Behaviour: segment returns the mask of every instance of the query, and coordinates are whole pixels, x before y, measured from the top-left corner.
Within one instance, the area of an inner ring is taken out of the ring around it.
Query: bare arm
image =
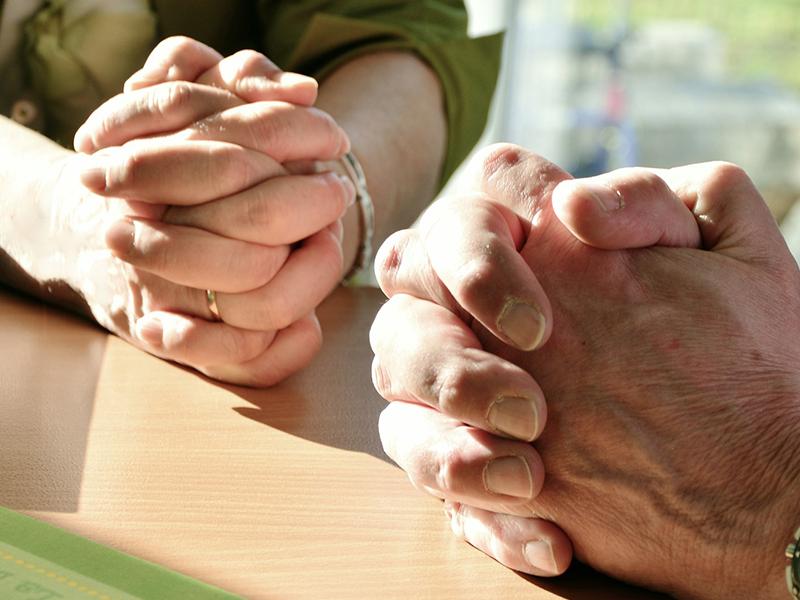
[[[444,158],[447,132],[442,92],[437,78],[428,66],[414,54],[401,52],[385,52],[362,56],[345,64],[323,81],[320,87],[317,106],[330,113],[349,135],[354,152],[363,166],[376,211],[375,249],[391,233],[410,224],[435,195]],[[360,236],[357,211],[351,208],[345,219],[344,258],[346,271],[354,261]]]
[[[75,269],[78,247],[90,245],[91,239],[80,239],[71,228],[69,214],[77,206],[74,198],[70,198],[67,189],[59,199],[59,206],[54,205],[53,184],[72,153],[39,134],[0,115],[0,235],[0,282],[43,299],[73,308],[88,314],[88,309],[79,294],[70,272]]]

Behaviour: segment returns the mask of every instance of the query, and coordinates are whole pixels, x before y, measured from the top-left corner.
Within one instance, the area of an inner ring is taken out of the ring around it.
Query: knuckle
[[[272,64],[265,55],[257,51],[250,49],[246,49],[236,52],[231,58],[234,76],[241,78],[258,74],[263,74]]]
[[[291,132],[287,124],[286,114],[292,107],[281,102],[257,102],[252,105],[255,112],[251,129],[253,133],[253,147],[258,148],[265,145],[280,155],[281,149],[274,146],[282,141],[285,135]],[[276,160],[281,159],[276,156]]]
[[[217,179],[221,188],[228,190],[232,189],[241,190],[247,189],[257,180],[258,174],[254,158],[242,147],[227,144],[213,148],[209,153],[209,171],[217,164],[222,164],[224,176]]]
[[[523,158],[524,150],[518,145],[507,143],[497,143],[491,145],[479,152],[475,159],[477,166],[477,171],[481,174],[484,179],[490,179],[493,175],[499,171],[512,166],[520,162]]]
[[[375,263],[375,275],[382,290],[389,298],[395,292],[399,280],[405,252],[408,246],[411,235],[411,230],[401,230],[391,235],[381,246],[376,254]]]
[[[242,217],[245,229],[260,230],[272,222],[273,218],[271,203],[265,198],[259,195],[254,195],[246,202]]]
[[[199,43],[189,37],[181,35],[167,37],[157,45],[152,54],[161,58],[165,61],[173,57],[177,57],[199,45]]]
[[[436,452],[434,479],[436,488],[445,493],[449,492],[453,493],[457,493],[464,487],[463,483],[467,477],[470,465],[462,452],[460,452],[456,444],[439,443]],[[462,426],[453,430],[453,433],[461,433]]]
[[[625,168],[615,172],[620,175],[623,180],[634,181],[639,190],[650,192],[656,195],[660,195],[671,190],[666,182],[660,177],[649,170],[637,168]]]
[[[715,161],[709,164],[709,178],[717,179],[721,179],[732,182],[741,182],[747,180],[749,181],[749,177],[744,169],[740,166],[731,162],[721,161]]]
[[[469,398],[476,383],[472,372],[466,368],[451,367],[438,377],[436,383],[436,394],[438,409],[443,413],[450,416],[458,416],[464,412],[464,406],[469,403]]]
[[[163,116],[173,112],[180,112],[189,106],[192,102],[193,88],[191,83],[183,81],[177,81],[163,84],[157,88],[161,93],[156,94],[152,108],[154,112]]]
[[[454,295],[462,306],[468,307],[485,302],[486,299],[494,295],[494,288],[492,284],[495,272],[495,267],[490,258],[494,255],[493,242],[488,242],[485,249],[487,254],[467,259],[457,272],[457,282],[453,286]]]
[[[746,171],[741,167],[733,163],[720,161],[708,163],[706,177],[701,187],[701,193],[710,194],[720,194],[733,189],[740,189],[745,188],[755,190],[753,183]]]

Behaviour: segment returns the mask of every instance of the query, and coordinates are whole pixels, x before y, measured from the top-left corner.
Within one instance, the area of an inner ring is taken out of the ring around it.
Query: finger
[[[75,134],[74,145],[76,152],[92,153],[101,148],[119,146],[132,139],[181,129],[199,120],[243,103],[240,99],[229,92],[208,86],[182,81],[158,84],[112,97],[92,113]]]
[[[744,261],[755,260],[773,262],[777,260],[793,261],[775,220],[757,189],[745,171],[736,165],[723,162],[709,162],[659,171],[659,175],[663,178],[692,212],[700,230],[704,248]]]
[[[265,56],[253,50],[242,50],[212,65],[198,78],[196,82],[226,89],[248,102],[278,100],[305,106],[313,106],[317,96],[318,85],[315,79],[298,73],[284,72]]]
[[[174,283],[200,289],[212,289],[218,292],[237,293],[258,289],[274,278],[286,261],[289,251],[288,246],[263,246],[222,237],[198,229],[139,219],[133,220],[125,219],[113,223],[106,233],[106,243],[114,255],[129,264]]]
[[[322,302],[341,280],[343,267],[341,245],[332,229],[326,228],[307,239],[299,249],[292,251],[285,264],[270,282],[260,288],[241,294],[217,294],[219,312],[225,322],[238,327],[261,330],[282,329],[309,313]]]
[[[341,219],[337,219],[337,220],[330,224],[327,228],[334,236],[338,241],[340,247],[343,241],[344,231],[344,227]]]
[[[554,190],[552,200],[554,211],[563,224],[579,239],[589,245],[599,248],[613,250],[658,246],[668,246],[697,248],[701,246],[700,230],[693,214],[662,178],[652,170],[641,168],[627,168],[591,178],[562,181]]]
[[[174,135],[180,138],[228,141],[267,154],[279,162],[311,159],[324,161],[337,159],[350,150],[350,142],[344,130],[338,126],[331,116],[317,108],[300,106],[284,102],[255,102],[235,107],[205,118]]]
[[[537,576],[552,576],[559,575],[566,571],[572,559],[573,550],[570,540],[558,526],[551,522],[542,519],[530,518],[497,513],[458,503],[445,503],[445,510],[450,520],[451,528],[455,534],[504,565],[512,569]]]
[[[248,362],[211,367],[205,371],[209,376],[241,385],[256,387],[265,387],[274,385],[307,366],[318,352],[322,343],[322,335],[320,326],[315,314],[311,313],[278,332],[272,344],[261,354]]]
[[[433,269],[418,226],[396,232],[387,238],[377,251],[374,263],[374,271],[379,287],[389,299],[398,294],[406,294],[435,303],[449,310],[460,317],[467,324],[471,323],[473,316],[461,307]]]
[[[504,342],[525,350],[537,349],[546,341],[552,328],[552,311],[546,294],[518,251],[518,246],[524,237],[522,223],[513,212],[481,194],[464,199],[449,198],[438,202],[422,220],[420,237],[425,247],[425,253],[418,250],[406,254],[390,246],[381,250],[376,268],[386,293],[402,292],[424,295],[431,287],[427,268],[432,268],[459,305],[476,318]],[[420,260],[424,254],[428,260]]]
[[[253,50],[242,50],[226,58],[205,44],[184,36],[174,36],[161,41],[149,56],[143,68],[132,75],[125,84],[123,91],[127,92],[169,81],[190,81],[225,89],[248,102],[264,100],[280,100],[310,106],[315,102],[318,88],[316,80],[300,74],[284,72],[262,54]]]
[[[199,204],[245,190],[267,178],[285,174],[283,167],[269,156],[234,144],[216,141],[188,141],[166,138],[156,139],[136,140],[118,148],[108,149],[85,158],[80,176],[81,183],[93,192],[101,195],[157,204],[188,205]]]
[[[547,412],[541,389],[526,371],[494,355],[483,351],[477,337],[463,321],[446,309],[430,302],[401,294],[395,296],[382,306],[370,331],[370,343],[376,355],[373,365],[373,382],[378,392],[388,400],[401,400],[424,403],[457,420],[505,436],[530,441],[536,438],[544,428]]]
[[[483,192],[497,202],[511,209],[525,220],[533,225],[536,236],[545,238],[551,225],[557,224],[557,229],[562,229],[561,235],[574,240],[563,228],[553,214],[551,206],[551,196],[554,189],[561,181],[573,178],[567,172],[544,158],[524,148],[513,144],[501,143],[488,146],[477,153],[470,162],[467,171],[467,179],[472,188]]]
[[[169,81],[195,81],[200,75],[224,59],[216,50],[198,41],[185,36],[172,36],[163,40],[153,49],[142,68],[131,76],[124,84],[124,91],[129,92]]]
[[[415,487],[437,497],[494,510],[529,515],[527,504],[538,495],[544,480],[544,470],[540,457],[531,444],[502,438],[463,424],[423,405],[404,402],[392,402],[382,412],[379,421],[380,436],[385,453],[404,470]]]
[[[355,200],[355,190],[350,179],[330,172],[318,175],[274,177],[235,195],[191,207],[174,207],[169,209],[165,220],[172,223],[201,228],[216,234],[251,242],[274,245],[294,243],[307,237],[338,220]]]
[[[221,322],[210,322],[199,318],[166,311],[153,311],[138,319],[134,331],[136,337],[147,351],[161,357],[190,366],[206,373],[211,369],[224,365],[248,362],[263,353],[272,343],[275,337],[275,331],[253,331],[236,328]]]

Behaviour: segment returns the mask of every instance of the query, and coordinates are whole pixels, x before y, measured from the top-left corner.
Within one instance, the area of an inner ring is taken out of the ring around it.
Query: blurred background
[[[504,67],[483,143],[511,141],[533,149],[578,176],[587,176],[625,166],[641,165],[666,167],[710,160],[728,160],[743,166],[757,183],[794,249],[800,246],[800,184],[800,0],[523,0],[467,0],[474,36],[506,30]]]

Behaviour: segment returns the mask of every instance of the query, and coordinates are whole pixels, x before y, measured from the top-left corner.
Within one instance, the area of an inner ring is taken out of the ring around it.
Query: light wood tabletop
[[[377,431],[377,418],[384,404],[370,384],[368,328],[382,298],[376,290],[340,289],[319,310],[325,336],[324,349],[308,370],[266,391],[227,386],[151,356],[69,314],[0,290],[0,504],[252,599],[492,598],[645,599],[662,597],[609,580],[580,566],[557,580],[533,579],[507,569],[452,535],[439,502],[413,489],[403,473],[383,455]]]

